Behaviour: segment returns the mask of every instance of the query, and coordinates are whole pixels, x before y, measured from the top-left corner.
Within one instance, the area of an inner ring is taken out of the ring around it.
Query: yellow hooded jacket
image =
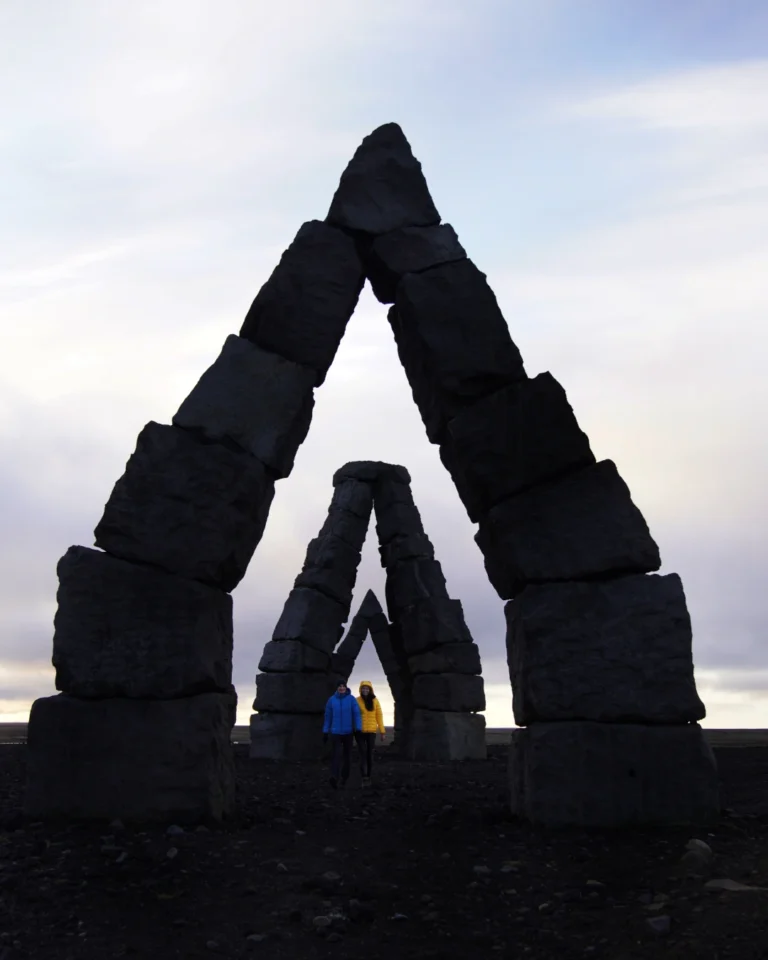
[[[368,710],[362,696],[357,696],[357,702],[359,706],[361,715],[363,733],[376,733],[378,729],[382,735],[386,733],[383,721],[383,716],[381,706],[374,693],[374,697],[373,703],[374,707],[373,711]],[[359,690],[362,690],[363,686],[368,686],[374,692],[371,681],[363,680],[359,686]]]

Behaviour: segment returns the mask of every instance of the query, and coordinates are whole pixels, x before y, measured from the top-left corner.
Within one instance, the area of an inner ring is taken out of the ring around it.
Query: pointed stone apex
[[[383,612],[381,605],[373,591],[369,590],[366,594],[360,607],[357,615],[368,619]]]
[[[338,227],[373,235],[379,235],[408,226],[430,226],[440,223],[440,216],[431,197],[419,161],[414,157],[409,144],[401,128],[394,122],[379,127],[363,140],[343,174],[326,219],[327,223]]]

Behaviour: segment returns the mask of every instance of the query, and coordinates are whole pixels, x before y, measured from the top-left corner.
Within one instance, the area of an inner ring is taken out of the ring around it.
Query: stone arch
[[[485,720],[478,712],[486,708],[479,652],[466,625],[460,601],[450,599],[443,574],[412,497],[409,474],[403,466],[365,461],[348,463],[334,474],[334,493],[320,534],[310,542],[304,563],[260,662],[254,715],[251,720],[251,756],[256,758],[303,759],[317,757],[321,744],[322,711],[341,671],[347,679],[369,630],[396,700],[400,748],[411,759],[449,760],[485,757]],[[390,624],[373,592],[368,592],[343,641],[337,646],[349,613],[361,553],[372,509],[375,513],[381,563],[386,572],[386,598]]]
[[[314,389],[322,384],[367,276],[380,302],[394,305],[387,314],[417,407],[478,533],[476,537],[491,582],[507,605],[507,644],[517,723],[510,754],[512,810],[536,822],[604,825],[709,818],[718,811],[716,766],[697,722],[705,715],[693,681],[690,618],[678,576],[646,576],[660,567],[659,550],[612,461],[597,462],[561,387],[548,372],[529,378],[486,277],[467,257],[452,227],[442,223],[417,160],[398,125],[388,123],[367,136],[343,173],[325,220],[304,223],[248,312],[238,336],[233,334],[172,419],[174,425],[147,424],[95,530],[97,551],[75,546],[62,558],[54,641],[58,696],[36,700],[29,715],[27,805],[28,814],[135,818],[224,816],[235,801],[229,734],[236,705],[231,683],[231,603],[226,594],[239,583],[263,532],[277,480],[288,476],[311,421]]]

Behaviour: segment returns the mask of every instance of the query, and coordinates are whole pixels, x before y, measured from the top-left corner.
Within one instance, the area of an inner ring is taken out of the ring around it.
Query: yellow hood
[[[367,685],[371,690],[373,696],[375,696],[375,692],[371,681],[367,680],[362,680],[359,686],[359,692],[362,696],[362,688]]]

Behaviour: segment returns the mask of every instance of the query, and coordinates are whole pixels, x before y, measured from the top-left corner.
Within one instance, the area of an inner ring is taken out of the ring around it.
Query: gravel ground
[[[675,958],[679,960],[768,960],[768,891],[716,891],[705,884],[722,878],[768,888],[768,747],[718,749],[726,813],[718,825],[698,831],[680,828],[612,832],[534,829],[509,817],[506,802],[506,750],[493,747],[489,761],[449,765],[409,764],[382,750],[373,789],[363,790],[355,776],[345,791],[330,790],[323,765],[250,762],[246,746],[237,746],[239,812],[227,826],[186,830],[112,825],[55,827],[26,822],[20,812],[26,747],[0,746],[0,960],[105,960],[113,957],[164,958],[339,958],[457,960],[476,956],[510,958]],[[711,846],[713,859],[694,876],[680,859],[694,836]]]

